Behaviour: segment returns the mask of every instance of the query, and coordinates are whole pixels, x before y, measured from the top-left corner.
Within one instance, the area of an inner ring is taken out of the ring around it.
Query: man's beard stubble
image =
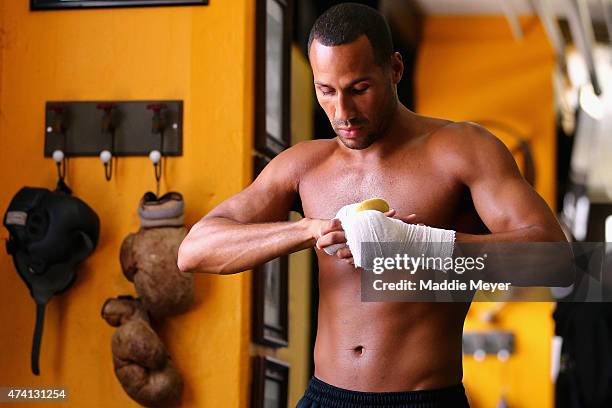
[[[347,148],[355,150],[362,150],[368,147],[374,143],[374,142],[380,138],[379,132],[373,132],[368,134],[364,138],[360,140],[350,139],[346,139],[339,135],[338,136],[339,139]]]

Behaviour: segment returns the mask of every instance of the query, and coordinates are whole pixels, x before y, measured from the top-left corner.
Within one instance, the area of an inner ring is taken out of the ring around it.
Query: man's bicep
[[[511,153],[501,141],[484,128],[470,126],[466,137],[469,150],[465,164],[464,178],[465,184],[469,187],[476,210],[484,223],[492,233],[510,231],[533,226],[548,228],[558,226],[554,215],[546,203],[522,176]]]
[[[545,202],[523,178],[515,175],[494,179],[486,174],[479,179],[473,182],[470,188],[475,208],[481,219],[492,233],[505,232],[533,226],[539,226],[546,228],[556,224],[554,216]]]
[[[241,192],[227,199],[210,212],[205,218],[220,217],[231,219],[243,223],[257,223],[281,221],[287,220],[289,211],[297,193],[297,180],[290,162],[284,157],[279,156],[271,161],[258,176],[254,182]]]

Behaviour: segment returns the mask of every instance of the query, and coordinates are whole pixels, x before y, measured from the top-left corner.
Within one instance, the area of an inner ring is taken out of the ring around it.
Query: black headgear
[[[19,274],[28,287],[37,305],[36,325],[32,349],[31,361],[32,373],[39,375],[38,359],[44,319],[45,306],[52,296],[63,292],[73,284],[75,279],[75,266],[93,252],[97,244],[99,233],[99,217],[85,202],[62,191],[52,191],[42,188],[23,187],[13,198],[4,217],[4,226],[8,229],[10,236],[6,244],[7,252],[12,255],[15,266]]]

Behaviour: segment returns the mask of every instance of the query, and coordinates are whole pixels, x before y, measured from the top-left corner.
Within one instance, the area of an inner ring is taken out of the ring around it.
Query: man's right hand
[[[311,229],[314,239],[316,239],[316,248],[322,250],[329,246],[347,244],[346,236],[339,219],[323,220],[311,219]],[[352,265],[354,265],[353,255],[348,246],[345,246],[335,251],[334,255]],[[416,214],[411,214],[406,217],[399,217],[394,209],[390,209],[389,211],[384,213],[387,217],[397,218],[407,223],[415,223],[416,219]]]
[[[332,219],[330,220],[314,220],[313,229],[316,241],[315,245],[317,249],[324,250],[328,247],[338,245],[344,245],[333,254],[337,257],[343,259],[347,262],[352,264],[353,259],[351,251],[346,245],[346,236],[339,219]]]
[[[346,243],[346,239],[339,219],[332,219],[330,220],[314,220],[315,224],[313,226],[314,234],[317,249],[323,249],[328,246],[335,244],[339,244]]]

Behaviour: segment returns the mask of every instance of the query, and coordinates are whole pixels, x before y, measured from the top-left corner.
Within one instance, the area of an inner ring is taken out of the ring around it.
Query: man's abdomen
[[[350,390],[378,392],[441,388],[461,382],[462,376],[461,355],[461,342],[463,323],[470,304],[463,303],[361,302],[358,275],[347,279],[346,273],[359,274],[354,268],[340,268],[336,266],[332,271],[321,269],[318,327],[315,349],[315,376],[330,384]],[[339,273],[345,276],[340,279]]]

